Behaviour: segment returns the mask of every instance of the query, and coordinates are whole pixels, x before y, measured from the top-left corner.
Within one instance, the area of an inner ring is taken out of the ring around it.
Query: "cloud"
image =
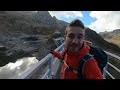
[[[18,60],[14,63],[9,63],[6,65],[2,67],[0,67],[0,79],[14,79],[18,77],[20,75],[26,70],[28,69],[33,65],[39,61],[34,57],[26,57],[28,58],[23,58]]]
[[[90,28],[98,32],[109,31],[111,31],[115,29],[120,29],[120,11],[92,11],[90,14],[90,15],[92,18],[96,18],[96,21],[91,23],[89,26],[89,28]]]
[[[50,16],[54,16],[59,19],[59,18],[63,17],[68,18],[81,17],[83,17],[83,15],[81,11],[50,11],[48,12],[52,15]]]

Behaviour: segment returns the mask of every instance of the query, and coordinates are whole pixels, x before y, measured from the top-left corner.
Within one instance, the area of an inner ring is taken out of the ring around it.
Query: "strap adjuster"
[[[78,71],[77,71],[73,68],[68,65],[67,64],[64,60],[63,63],[65,64],[66,68],[67,69],[75,73],[76,74],[78,74]]]
[[[69,66],[68,65],[67,69],[75,73],[76,74],[78,74],[78,71],[74,70],[74,68],[73,68]]]

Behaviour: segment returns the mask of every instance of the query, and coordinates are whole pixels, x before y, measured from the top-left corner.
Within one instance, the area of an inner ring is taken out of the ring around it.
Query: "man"
[[[63,60],[64,62],[62,66],[62,69],[60,74],[60,78],[63,79],[78,79],[78,72],[76,73],[74,72],[78,70],[78,66],[80,61],[84,55],[88,54],[89,52],[90,47],[84,42],[85,33],[85,29],[84,24],[78,19],[76,19],[74,20],[68,24],[67,28],[66,29],[64,38],[65,40],[65,45],[64,50],[62,54],[57,53],[59,52],[52,51],[51,53],[55,56],[60,59],[65,59]],[[94,58],[90,58],[90,60],[86,62],[83,68],[83,72],[85,80],[86,79],[103,79],[103,77],[101,72],[99,68],[95,59]],[[72,67],[75,70],[72,70],[68,69],[68,66]]]

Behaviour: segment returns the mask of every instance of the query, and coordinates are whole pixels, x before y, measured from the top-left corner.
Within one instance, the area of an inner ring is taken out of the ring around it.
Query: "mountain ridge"
[[[30,57],[34,56],[39,60],[40,60],[45,56],[48,54],[50,49],[55,49],[56,47],[53,40],[52,36],[55,31],[57,30],[61,32],[63,37],[63,35],[65,30],[68,23],[64,21],[60,20],[59,20],[54,16],[52,17],[48,11],[40,11],[36,12],[30,11],[0,11],[0,38],[1,36],[0,43],[1,47],[0,48],[0,58],[1,58],[0,62],[0,66],[3,66],[10,62],[14,62],[18,59],[24,57]],[[120,52],[120,48],[106,41],[99,35],[93,30],[87,28],[86,31],[85,39],[91,41],[96,45],[101,47],[106,50],[110,50],[114,52],[119,53]],[[42,54],[41,52],[42,50]]]
[[[110,32],[102,32],[98,34],[102,36],[100,37],[102,37],[107,41],[111,43],[113,43],[120,47],[120,29],[116,29]]]
[[[105,50],[115,54],[119,55],[120,51],[120,50],[119,46],[116,45],[107,41],[103,38],[102,37],[102,36],[98,34],[93,30],[89,28],[86,28],[86,39],[89,41],[93,42],[93,44],[98,46],[104,49]]]

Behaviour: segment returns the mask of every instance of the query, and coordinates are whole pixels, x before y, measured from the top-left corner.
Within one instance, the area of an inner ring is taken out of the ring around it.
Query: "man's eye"
[[[69,35],[68,37],[72,39],[73,37],[74,39],[74,35]]]
[[[77,38],[79,39],[83,37],[84,36],[78,36]]]

